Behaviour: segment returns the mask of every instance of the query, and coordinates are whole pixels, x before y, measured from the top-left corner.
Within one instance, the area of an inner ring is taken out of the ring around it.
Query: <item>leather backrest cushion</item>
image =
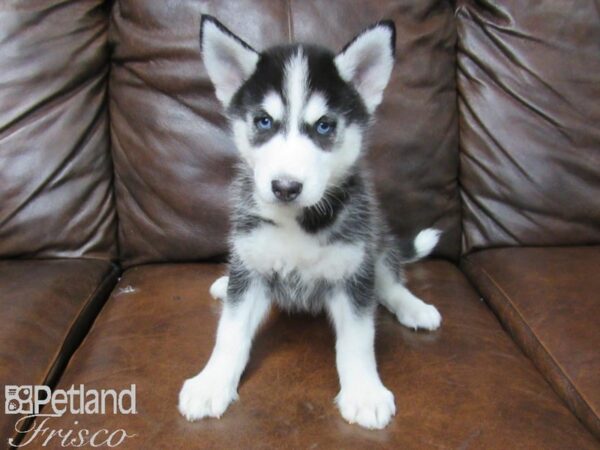
[[[600,242],[600,14],[595,0],[538,2],[509,1],[491,2],[464,0],[458,6],[458,78],[461,143],[461,180],[464,220],[463,251],[493,246],[587,244]]]
[[[449,1],[347,1],[343,3],[323,1],[227,1],[177,2],[120,0],[114,3],[109,37],[114,49],[110,81],[110,107],[121,257],[125,266],[150,261],[206,259],[226,253],[228,190],[237,153],[229,134],[227,124],[201,60],[198,38],[200,14],[212,14],[258,49],[292,40],[311,41],[339,49],[361,29],[383,18],[394,18],[398,29],[396,68],[377,115],[377,123],[371,134],[369,156],[380,198],[394,231],[401,236],[410,237],[423,227],[435,226],[446,231],[437,253],[449,257],[458,257],[460,248],[460,210],[457,184],[458,146],[455,77],[455,25],[452,8]]]
[[[0,13],[0,257],[72,257],[116,258],[116,223],[111,181],[112,177],[109,148],[109,133],[106,100],[108,64],[107,32],[108,26],[108,9],[101,1],[83,0],[78,2],[44,1],[3,2]]]

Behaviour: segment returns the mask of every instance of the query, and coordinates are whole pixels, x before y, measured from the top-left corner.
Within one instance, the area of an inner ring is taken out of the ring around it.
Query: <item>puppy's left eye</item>
[[[321,119],[315,123],[314,127],[316,131],[319,135],[326,136],[332,134],[335,129],[336,123],[333,121],[325,119],[321,118],[323,119]]]
[[[273,120],[267,115],[263,116],[262,116],[255,118],[254,123],[255,121],[255,126],[260,130],[266,131],[271,129],[273,125]]]

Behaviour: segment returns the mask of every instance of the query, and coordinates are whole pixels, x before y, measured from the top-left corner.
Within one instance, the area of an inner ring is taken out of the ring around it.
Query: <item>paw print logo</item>
[[[20,405],[18,401],[14,400],[9,400],[6,413],[16,413]]]

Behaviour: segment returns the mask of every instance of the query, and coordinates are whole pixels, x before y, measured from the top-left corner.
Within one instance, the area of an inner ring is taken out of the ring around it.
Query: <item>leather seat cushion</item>
[[[515,339],[578,416],[600,438],[600,329],[597,321],[600,314],[600,246],[584,247],[538,248],[514,248],[485,250],[466,257],[463,266],[477,287]]]
[[[225,270],[221,265],[183,264],[138,266],[126,271],[80,349],[76,352],[60,382],[62,388],[83,383],[87,389],[124,389],[136,383],[137,415],[65,415],[48,422],[49,428],[71,428],[74,420],[89,430],[121,428],[136,436],[123,443],[120,448],[427,448],[513,448],[516,442],[522,448],[598,448],[595,440],[552,390],[534,366],[517,347],[456,266],[446,261],[434,260],[414,265],[409,272],[410,285],[416,294],[439,307],[445,320],[439,332],[416,332],[403,328],[388,311],[379,310],[376,349],[382,381],[395,393],[398,413],[386,430],[372,432],[344,422],[332,401],[339,388],[335,367],[333,331],[324,316],[287,315],[274,311],[256,338],[248,367],[239,385],[240,400],[229,408],[221,419],[189,423],[177,411],[178,392],[185,378],[195,375],[206,362],[212,350],[220,308],[219,302],[210,298],[207,288]]]

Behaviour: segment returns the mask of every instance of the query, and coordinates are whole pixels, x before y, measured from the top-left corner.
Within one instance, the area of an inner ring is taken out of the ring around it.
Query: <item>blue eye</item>
[[[324,120],[320,120],[316,123],[315,128],[316,132],[321,135],[325,136],[330,134],[334,131],[335,127],[335,123],[333,122],[328,122]]]
[[[269,130],[273,127],[273,123],[272,119],[268,116],[263,116],[255,119],[255,124],[258,129],[263,130]]]

